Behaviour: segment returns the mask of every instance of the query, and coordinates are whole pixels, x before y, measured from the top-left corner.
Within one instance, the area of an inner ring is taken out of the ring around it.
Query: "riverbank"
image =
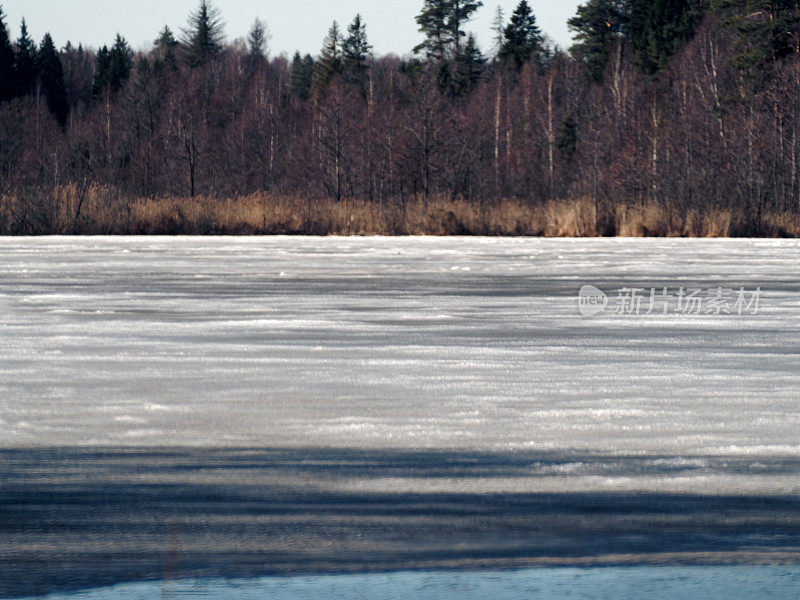
[[[404,202],[385,203],[359,200],[336,200],[266,194],[255,194],[233,198],[196,197],[128,198],[107,187],[68,185],[46,193],[13,193],[0,197],[0,235],[302,235],[393,236],[416,235],[450,236],[454,235],[558,237],[800,237],[800,213],[764,210],[757,213],[720,207],[686,208],[653,202],[637,204],[599,204],[590,199],[557,200],[534,204],[518,199],[479,202],[447,197],[412,198]]]

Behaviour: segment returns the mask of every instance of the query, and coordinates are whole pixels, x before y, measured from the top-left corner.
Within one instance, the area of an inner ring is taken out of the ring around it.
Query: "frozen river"
[[[798,456],[800,446],[800,244],[794,241],[401,239],[345,238],[191,239],[5,239],[0,242],[0,437],[3,446],[114,445],[278,446],[586,450],[610,452]],[[610,292],[623,287],[763,288],[758,315],[611,314],[584,319],[577,309],[577,291],[587,283]]]
[[[174,570],[183,577],[332,571],[571,564],[797,562],[800,536],[800,242],[770,240],[567,240],[434,238],[4,238],[0,244],[0,595],[30,595],[32,580],[40,591],[159,578],[172,544],[181,558]],[[585,285],[608,295],[606,309],[589,317],[579,310],[578,293]],[[690,290],[702,291],[703,305],[688,305]]]

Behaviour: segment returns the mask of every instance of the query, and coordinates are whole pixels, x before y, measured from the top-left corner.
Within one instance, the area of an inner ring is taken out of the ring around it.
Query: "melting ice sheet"
[[[402,574],[329,579],[242,580],[235,584],[204,579],[172,584],[124,584],[163,577],[168,550],[175,545],[176,579],[396,569],[554,564],[797,563],[800,534],[800,243],[792,241],[295,238],[0,238],[0,513],[0,597],[124,585],[52,598],[257,597],[592,598],[795,598],[797,569],[536,570],[502,574]],[[611,293],[622,288],[762,288],[758,314],[600,314],[588,319],[578,312],[578,292],[586,284]],[[536,563],[542,556],[563,562]]]
[[[711,240],[560,240],[455,238],[56,238],[0,240],[0,443],[7,447],[68,445],[417,448],[568,450],[679,456],[751,457],[800,455],[800,247],[797,241]],[[763,290],[759,315],[601,315],[587,320],[577,312],[577,291],[587,283],[608,291],[624,287],[720,286]]]

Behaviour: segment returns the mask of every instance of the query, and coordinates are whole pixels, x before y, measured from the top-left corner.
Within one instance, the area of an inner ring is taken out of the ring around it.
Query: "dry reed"
[[[227,199],[203,197],[185,198],[126,199],[113,189],[101,185],[71,184],[46,193],[12,193],[0,197],[0,234],[39,234],[250,235],[476,235],[499,236],[590,237],[609,235],[631,237],[800,237],[800,220],[797,214],[785,212],[766,212],[757,220],[720,208],[678,210],[659,204],[597,206],[591,199],[553,201],[534,205],[515,199],[480,202],[442,196],[429,199],[413,198],[403,203],[384,203],[367,201],[300,198],[262,193]]]

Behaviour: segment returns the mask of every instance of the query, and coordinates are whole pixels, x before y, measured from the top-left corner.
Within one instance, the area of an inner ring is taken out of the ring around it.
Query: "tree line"
[[[569,22],[575,41],[569,50],[552,47],[539,27],[531,3],[521,0],[511,16],[497,9],[492,47],[483,51],[468,26],[484,3],[471,0],[424,0],[415,19],[423,41],[405,56],[374,56],[365,21],[359,14],[344,28],[334,21],[318,55],[269,56],[269,29],[258,19],[245,39],[226,42],[222,15],[210,1],[202,0],[179,35],[164,26],[148,50],[135,53],[122,35],[97,50],[69,43],[59,50],[48,33],[37,45],[23,22],[14,40],[0,6],[0,197],[21,196],[36,199],[15,218],[23,229],[42,216],[39,208],[55,198],[58,187],[104,185],[121,198],[203,197],[235,198],[256,192],[278,193],[305,202],[348,199],[392,205],[438,197],[458,198],[482,207],[507,198],[534,205],[561,199],[581,199],[592,202],[597,234],[614,234],[613,207],[653,205],[669,214],[722,208],[746,216],[747,233],[757,234],[766,212],[777,211],[800,217],[800,0],[587,0]]]

